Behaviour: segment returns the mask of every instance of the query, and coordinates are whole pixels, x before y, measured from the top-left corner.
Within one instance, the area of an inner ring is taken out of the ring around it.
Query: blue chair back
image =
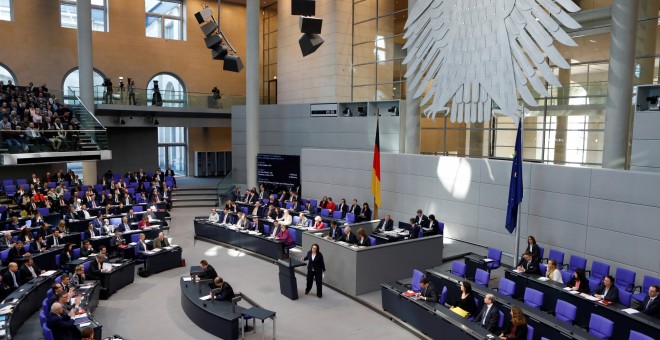
[[[337,219],[341,219],[342,217],[342,211],[335,211],[332,213],[332,217]]]
[[[452,262],[452,266],[451,273],[453,274],[461,277],[465,277],[466,267],[465,263],[463,262],[458,261],[454,261]]]
[[[296,225],[300,222],[300,220],[299,216],[293,216],[292,218],[292,222],[295,226]]]
[[[301,205],[303,205],[303,207],[306,203],[308,199],[305,198],[301,198],[300,201]]]
[[[543,305],[543,301],[544,295],[543,293],[537,290],[529,288],[525,288],[524,299],[524,303],[535,308],[540,310],[541,306]]]
[[[270,235],[271,226],[267,224],[265,224],[263,225],[264,229],[264,233],[267,235]]]
[[[330,215],[330,210],[328,209],[321,209],[320,214],[322,216],[329,217]]]
[[[2,180],[3,186],[4,187],[6,187],[14,184],[14,179],[4,179],[6,180]]]
[[[101,184],[96,184],[93,186],[94,190],[98,193],[96,194],[100,194],[101,191],[104,190],[103,185]]]
[[[649,289],[651,285],[656,285],[660,286],[660,279],[651,276],[645,275],[643,281],[642,285],[641,292],[632,296],[635,300],[641,303],[647,295]]]
[[[577,268],[586,269],[587,259],[579,256],[573,255],[571,255],[569,261],[569,270],[574,272]]]
[[[47,294],[47,297],[43,300],[42,301],[42,310],[47,316],[49,312],[50,313],[49,309],[48,311],[49,306],[48,304],[50,297],[49,298]],[[52,290],[53,289],[49,290],[51,293],[51,297],[52,295]]]
[[[539,246],[539,254],[540,258],[544,258],[544,247]]]
[[[516,283],[513,281],[505,278],[501,278],[500,280],[498,289],[500,293],[506,296],[511,297],[514,295],[516,287]]]
[[[90,185],[83,185],[82,184],[81,189],[82,192],[86,192],[88,190],[89,186]]]
[[[423,230],[421,227],[417,235],[417,238],[422,238],[424,236],[423,231]]]
[[[593,261],[591,271],[591,276],[597,278],[602,281],[606,275],[609,275],[610,267],[610,265],[597,261]]]
[[[547,265],[542,263],[540,263],[539,266],[541,276],[546,276],[547,272]]]
[[[444,229],[445,225],[444,222],[438,222],[439,226],[439,232],[440,234],[444,234]]]
[[[573,305],[562,300],[557,300],[555,308],[555,315],[556,319],[572,324],[576,318],[577,312],[577,307]]]
[[[347,213],[345,217],[346,221],[350,224],[354,223],[355,221],[355,215],[351,213]]]
[[[27,179],[16,179],[16,185],[26,185],[27,183]]]
[[[314,199],[310,199],[311,204],[310,202],[310,204],[312,208],[316,209],[318,205],[317,206],[318,202],[318,201]],[[312,212],[311,210],[310,212]]]
[[[278,194],[272,194],[272,195],[276,200],[280,197],[279,196]]]
[[[567,284],[571,279],[574,273],[566,270],[560,270],[560,271],[562,278],[564,284]]]
[[[553,249],[551,249],[549,254],[548,259],[553,259],[557,261],[558,268],[562,268],[563,266],[565,254],[563,252]]]
[[[71,193],[68,191],[64,193],[63,194],[63,198],[68,201],[71,197]]]
[[[591,314],[589,325],[589,333],[601,339],[608,339],[612,336],[614,323],[611,321],[599,315],[595,314]]]
[[[496,248],[488,248],[488,251],[487,258],[493,260],[493,261],[486,264],[488,269],[490,270],[495,269],[500,267],[501,263],[502,251]]]
[[[440,305],[444,305],[446,301],[447,295],[447,286],[443,287],[443,288],[439,297],[439,301],[438,301]]]
[[[627,291],[632,292],[636,277],[636,272],[622,268],[617,268],[615,278],[616,279],[615,283],[619,288]]]
[[[293,202],[288,202],[285,204],[285,208],[288,209],[292,209],[293,207]]]
[[[532,326],[528,325],[527,326],[527,331],[528,329],[526,340],[533,340],[534,332],[534,328]]]
[[[6,263],[8,259],[8,254],[10,249],[6,249],[1,251],[0,252],[0,258],[4,264],[5,263]]]
[[[74,250],[73,248],[72,255],[72,259],[76,259],[80,257],[80,248],[75,248]]]
[[[376,244],[376,239],[374,237],[370,236],[369,237],[371,246],[375,246]]]
[[[412,290],[416,292],[420,292],[421,288],[420,281],[424,276],[423,272],[420,271],[416,269],[413,270],[413,275],[411,283],[411,290]]]
[[[148,191],[151,187],[151,183],[149,182],[144,182],[144,186]]]
[[[648,336],[633,330],[631,330],[629,340],[654,340],[652,337]]]
[[[633,294],[624,290],[619,290],[619,302],[623,305],[629,307],[631,307],[632,299]]]
[[[115,218],[110,218],[109,220],[109,224],[113,225],[117,225],[121,224],[121,218],[117,217]]]
[[[61,278],[62,280],[61,276],[59,276],[55,278],[55,282],[57,283],[61,283]]]
[[[54,337],[52,332],[48,327],[46,323],[42,323],[42,331],[44,339],[45,340],[54,340]]]
[[[141,212],[143,212],[144,211],[143,206],[138,205],[134,205],[133,208],[134,213]]]
[[[134,196],[135,194],[135,188],[132,186],[131,186],[127,188],[127,190],[129,194],[129,196]]]
[[[478,268],[477,267],[475,274],[475,282],[487,288],[488,286],[490,273],[486,271]]]
[[[50,189],[51,188],[55,188],[57,185],[57,183],[53,182],[48,182],[46,186]]]
[[[295,242],[297,235],[297,230],[293,228],[287,228],[287,229],[289,232],[291,236],[294,241],[294,244],[293,244],[295,247]]]
[[[131,235],[131,242],[139,242],[140,236],[140,234],[136,233]]]
[[[56,254],[55,257],[55,264],[59,267],[61,265],[60,260],[61,260],[61,256],[60,254]]]
[[[502,311],[498,311],[499,315],[498,322],[498,327],[499,329],[503,329],[504,327],[504,313]]]
[[[85,274],[89,273],[89,268],[91,261],[87,261],[83,263],[84,271]]]
[[[597,289],[601,282],[602,281],[597,278],[593,277],[588,277],[589,285],[590,292],[594,292]]]
[[[43,208],[38,208],[37,211],[43,216],[45,216],[49,214],[50,213],[49,208],[45,207]]]
[[[243,213],[247,215],[249,212],[248,213],[248,208],[246,207],[242,207],[241,210]]]
[[[39,314],[40,324],[44,324],[46,321],[46,316],[43,310],[43,309],[39,311]]]
[[[264,204],[262,205],[268,206],[269,202],[269,199],[263,199],[262,203]]]

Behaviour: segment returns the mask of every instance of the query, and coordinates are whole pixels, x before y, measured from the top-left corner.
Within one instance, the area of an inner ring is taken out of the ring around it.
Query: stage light
[[[350,108],[346,108],[342,111],[345,117],[346,116],[351,117],[353,116],[352,112]]]
[[[399,108],[395,106],[392,106],[392,107],[388,109],[388,113],[389,111],[391,114],[391,116],[399,116]]]
[[[358,106],[357,109],[359,116],[363,117],[366,116],[367,116],[367,114],[363,106]]]

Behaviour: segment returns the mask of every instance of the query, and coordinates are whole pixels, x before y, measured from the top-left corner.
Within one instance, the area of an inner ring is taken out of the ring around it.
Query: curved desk
[[[0,306],[0,308],[13,305],[12,311],[5,315],[5,327],[8,338],[15,335],[23,324],[36,312],[41,308],[41,304],[57,275],[58,274],[54,274],[49,276],[36,278],[22,285],[8,296]],[[7,324],[9,328],[7,331]]]
[[[225,339],[239,339],[239,322],[243,308],[236,306],[236,312],[232,312],[232,303],[224,301],[200,300],[200,296],[208,295],[210,292],[210,287],[205,283],[185,282],[182,277],[180,280],[181,292],[181,307],[191,321],[204,330],[215,336]]]

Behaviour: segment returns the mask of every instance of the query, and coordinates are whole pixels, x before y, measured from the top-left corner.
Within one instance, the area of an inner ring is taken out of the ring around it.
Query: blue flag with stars
[[[506,221],[506,229],[512,234],[517,225],[517,221],[519,204],[522,202],[523,196],[522,162],[522,156],[521,133],[522,121],[519,121],[518,126],[511,174],[508,201]]]

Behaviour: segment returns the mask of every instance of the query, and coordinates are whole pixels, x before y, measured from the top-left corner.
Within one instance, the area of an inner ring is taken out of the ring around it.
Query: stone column
[[[94,114],[94,98],[93,75],[92,33],[91,4],[91,0],[77,0],[77,32],[78,54],[78,64],[80,89],[78,94],[84,105]],[[69,89],[63,89],[64,92]]]
[[[259,0],[247,0],[247,32],[246,41],[247,45],[246,52],[246,161],[247,167],[246,171],[248,188],[257,187],[257,155],[259,151],[259,111],[259,58],[260,54],[259,47],[260,39],[259,35],[261,22],[260,13]]]

